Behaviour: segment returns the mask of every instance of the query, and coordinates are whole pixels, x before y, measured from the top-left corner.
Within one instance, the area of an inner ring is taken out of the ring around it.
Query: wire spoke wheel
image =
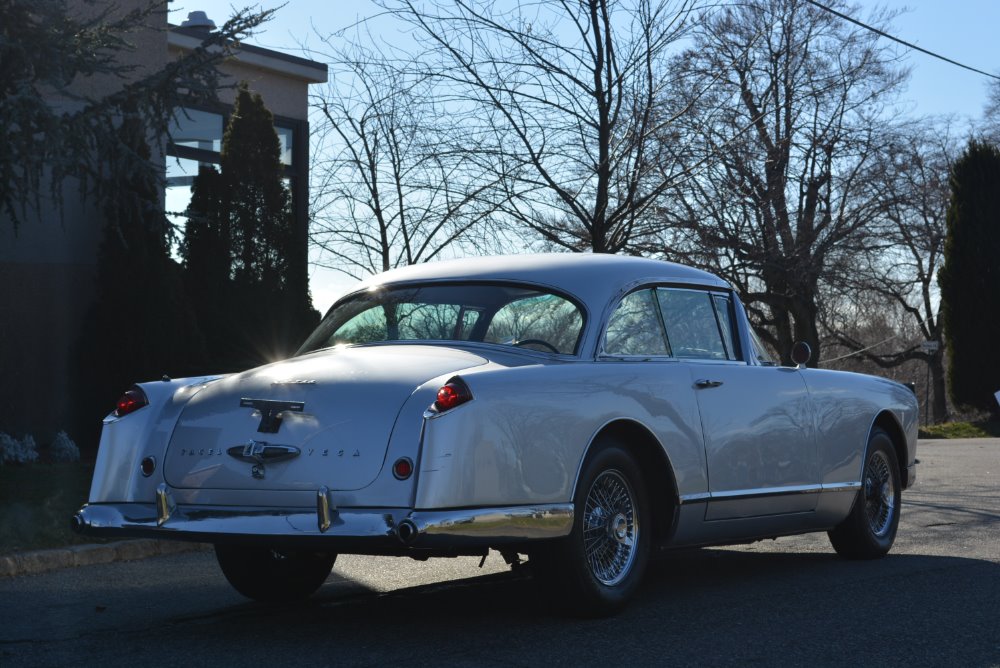
[[[896,508],[896,498],[889,461],[884,453],[876,449],[870,456],[863,481],[865,500],[865,513],[874,536],[883,537],[888,533],[892,525],[893,516]]]
[[[875,427],[870,434],[865,462],[861,475],[861,487],[856,496],[849,515],[839,524],[828,532],[833,547],[841,556],[852,559],[870,559],[883,557],[892,547],[898,527],[900,514],[901,482],[899,465],[892,440],[883,428]]]
[[[583,537],[586,560],[593,575],[598,581],[607,586],[617,585],[628,576],[636,557],[636,547],[640,529],[634,494],[625,478],[618,470],[605,470],[594,480],[586,497],[583,521]]]

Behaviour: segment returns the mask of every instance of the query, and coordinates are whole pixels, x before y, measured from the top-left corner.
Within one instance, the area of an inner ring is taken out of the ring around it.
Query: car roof
[[[728,289],[730,284],[710,273],[680,264],[638,257],[587,253],[545,253],[535,254],[477,257],[423,263],[395,269],[367,278],[350,292],[387,284],[432,281],[470,280],[477,281],[517,281],[549,286],[578,297],[593,307],[605,304],[625,287],[638,283],[653,282],[688,284]]]
[[[727,282],[708,272],[679,264],[639,257],[588,253],[548,253],[467,258],[429,262],[395,269],[367,278],[346,293],[344,297],[379,286],[439,282],[511,282],[531,284],[567,294],[579,301],[589,314],[584,335],[579,346],[582,356],[591,355],[600,337],[600,326],[610,306],[624,292],[640,285],[657,283],[695,286],[727,290],[731,287]]]

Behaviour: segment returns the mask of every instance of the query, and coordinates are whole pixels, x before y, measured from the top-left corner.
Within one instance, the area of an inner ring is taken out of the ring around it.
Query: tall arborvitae
[[[233,334],[230,330],[234,325],[231,320],[232,300],[229,221],[224,215],[224,188],[218,171],[214,166],[202,165],[193,183],[192,193],[181,251],[184,258],[184,278],[189,300],[195,312],[208,350],[212,353],[206,373],[234,370],[239,365],[217,357],[215,351],[225,351]]]
[[[225,371],[243,368],[291,355],[319,319],[312,307],[308,290],[305,253],[299,246],[288,188],[284,185],[279,140],[274,130],[273,119],[259,95],[250,93],[244,83],[238,90],[233,112],[223,139],[220,171],[202,169],[195,181],[184,253],[190,293],[203,319],[212,359]]]
[[[947,216],[947,232],[944,251],[944,264],[939,273],[941,293],[941,311],[949,363],[948,380],[950,396],[957,405],[998,412],[994,393],[1000,389],[1000,287],[1000,150],[985,142],[972,141],[951,170],[951,200]]]
[[[192,310],[187,302],[180,267],[170,256],[170,234],[160,203],[160,186],[150,171],[134,171],[120,187],[132,195],[106,207],[103,240],[98,254],[97,297],[89,311],[73,357],[76,410],[74,438],[87,450],[95,445],[101,417],[109,412],[123,392],[136,382],[160,379],[165,374],[178,377],[196,373],[206,365],[205,347]],[[119,132],[123,142],[132,147],[138,159],[149,160],[150,150],[144,139],[144,125],[133,117],[125,120]]]

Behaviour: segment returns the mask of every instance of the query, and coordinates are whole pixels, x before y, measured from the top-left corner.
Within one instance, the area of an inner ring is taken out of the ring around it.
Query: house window
[[[220,155],[225,127],[228,121],[228,114],[182,107],[175,116],[170,132],[170,142],[167,147],[165,207],[169,220],[177,232],[182,233],[186,220],[185,213],[191,200],[193,183],[201,165],[218,165],[221,161]],[[278,119],[275,123],[275,130],[280,143],[280,159],[285,171],[284,177],[287,187],[292,190],[294,180],[306,166],[295,164],[294,144],[298,124]]]
[[[221,114],[186,108],[181,108],[175,116],[170,132],[171,142],[176,146],[181,146],[210,151],[217,153],[220,151],[224,128],[224,118]]]

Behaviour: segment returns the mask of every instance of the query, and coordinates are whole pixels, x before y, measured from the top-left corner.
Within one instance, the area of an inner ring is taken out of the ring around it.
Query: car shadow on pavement
[[[996,562],[952,557],[900,554],[873,561],[847,561],[831,553],[754,551],[750,547],[734,549],[702,549],[673,553],[652,563],[639,594],[620,615],[606,619],[579,619],[567,614],[526,569],[380,593],[346,585],[327,584],[306,603],[279,606],[239,605],[219,612],[210,628],[216,638],[280,637],[282,647],[299,644],[338,655],[341,664],[399,662],[413,664],[448,662],[487,665],[574,665],[624,659],[623,650],[631,662],[712,665],[743,665],[749,662],[788,665],[898,664],[923,665],[993,665],[1000,659],[994,610],[1000,595],[1000,566]]]

